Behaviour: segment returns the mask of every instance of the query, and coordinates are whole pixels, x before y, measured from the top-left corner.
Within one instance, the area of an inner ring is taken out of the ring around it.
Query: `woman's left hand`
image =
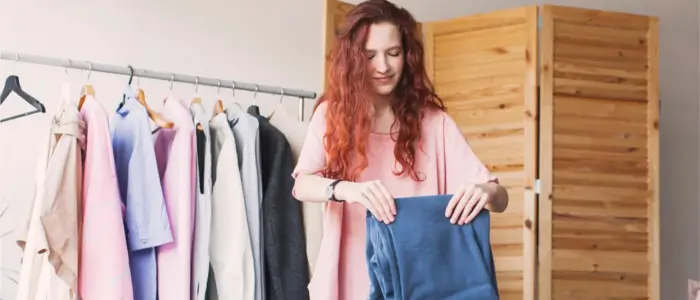
[[[492,195],[493,191],[484,185],[480,184],[466,184],[459,189],[453,196],[446,207],[445,216],[449,218],[451,223],[462,225],[467,224],[473,220],[481,211],[493,199],[494,195]]]

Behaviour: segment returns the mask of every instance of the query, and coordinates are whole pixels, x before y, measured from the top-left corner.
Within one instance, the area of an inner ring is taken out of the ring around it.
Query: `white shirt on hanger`
[[[204,135],[204,162],[199,161],[199,153],[197,153],[197,175],[195,211],[195,227],[193,253],[193,275],[191,292],[192,294],[191,299],[196,300],[204,300],[206,293],[210,262],[210,257],[209,253],[210,249],[211,227],[211,196],[212,192],[211,163],[211,138],[209,125],[209,121],[206,116],[203,106],[199,103],[190,103],[190,110],[193,116],[195,126],[198,124],[202,126],[202,132]],[[201,163],[203,163],[203,173],[199,172]],[[199,139],[196,144],[200,144]],[[199,146],[196,151],[200,151]]]
[[[237,150],[238,162],[240,167],[243,190],[245,201],[246,215],[250,232],[250,237],[252,242],[253,256],[255,268],[255,299],[260,300],[264,299],[264,277],[263,232],[261,224],[262,216],[262,188],[259,157],[259,123],[257,119],[246,112],[238,105],[232,105],[224,110],[228,120],[231,124]],[[223,283],[217,282],[217,286]]]
[[[248,223],[242,180],[237,157],[236,140],[224,114],[221,113],[211,119],[212,175],[213,182],[212,199],[212,219],[210,247],[210,258],[216,284],[216,289],[209,288],[211,294],[215,291],[216,295],[208,295],[213,299],[230,299],[253,300],[255,296],[256,276],[255,276],[253,248]]]

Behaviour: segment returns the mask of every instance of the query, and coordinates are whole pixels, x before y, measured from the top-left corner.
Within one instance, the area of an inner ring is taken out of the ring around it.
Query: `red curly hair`
[[[329,87],[315,104],[314,111],[323,103],[327,103],[324,143],[327,156],[327,163],[322,173],[329,178],[348,180],[356,180],[361,172],[367,167],[366,144],[372,129],[373,99],[377,96],[371,81],[371,76],[365,47],[369,34],[371,25],[386,22],[394,24],[401,34],[405,60],[403,73],[394,93],[398,101],[392,102],[391,107],[396,119],[392,127],[398,129],[397,135],[392,135],[396,142],[394,156],[401,168],[393,171],[397,177],[407,173],[416,181],[422,180],[415,170],[416,147],[421,139],[421,123],[426,108],[446,111],[442,100],[437,96],[425,70],[423,42],[416,37],[417,23],[409,12],[385,0],[369,0],[361,3],[347,13],[343,29],[339,32],[331,54],[332,61],[328,75]]]

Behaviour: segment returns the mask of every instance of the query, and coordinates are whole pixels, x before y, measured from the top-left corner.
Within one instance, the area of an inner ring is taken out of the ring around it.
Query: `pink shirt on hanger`
[[[425,111],[425,117],[421,124],[423,141],[420,145],[421,150],[416,151],[416,171],[426,180],[417,182],[407,175],[398,177],[393,174],[395,162],[393,150],[395,143],[390,134],[371,133],[366,149],[369,164],[359,177],[359,181],[381,180],[394,198],[403,197],[448,194],[454,193],[461,185],[468,183],[482,183],[497,180],[479,160],[468,145],[454,121],[443,111]],[[328,202],[324,210],[323,236],[312,279],[308,287],[311,300],[344,300],[367,299],[369,292],[369,278],[365,255],[365,223],[366,209],[360,204],[353,204]],[[296,167],[292,176],[296,177],[300,173],[317,173],[325,167],[327,157],[323,142],[326,125],[325,115],[327,107],[325,103],[318,107],[311,120],[308,133]],[[401,216],[398,210],[397,217]]]
[[[119,190],[111,139],[108,116],[104,107],[91,96],[87,96],[80,111],[80,119],[85,123],[87,130],[83,177],[83,223],[81,236],[80,269],[79,289],[81,298],[85,300],[128,300],[133,299],[133,293],[126,238],[124,228],[124,209]]]
[[[181,103],[177,99],[167,98],[164,104],[162,112],[163,116],[174,124],[173,128],[162,128],[155,135],[155,153],[168,215],[173,236],[173,242],[157,247],[157,257],[158,298],[170,300],[189,300],[191,293],[191,270],[194,229],[196,180],[196,139],[193,119],[185,103]]]

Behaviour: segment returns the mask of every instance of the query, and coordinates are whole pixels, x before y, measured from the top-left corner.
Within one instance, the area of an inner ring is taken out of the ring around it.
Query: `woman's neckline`
[[[390,137],[398,135],[398,131],[393,131],[395,132],[388,132],[384,133],[380,132],[370,132],[370,136],[379,137]]]

